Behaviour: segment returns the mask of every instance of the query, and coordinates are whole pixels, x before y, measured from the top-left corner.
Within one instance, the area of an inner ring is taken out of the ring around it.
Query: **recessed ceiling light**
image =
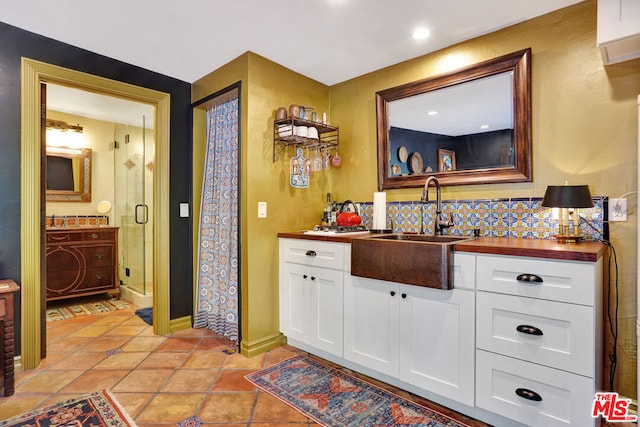
[[[428,110],[427,115],[431,116],[439,114],[438,113],[438,111],[429,111]]]
[[[486,125],[481,125],[480,128],[483,129],[487,129],[491,126],[484,124]]]
[[[429,37],[430,33],[430,32],[427,28],[423,27],[419,27],[415,29],[414,30],[412,34],[412,35],[415,40],[423,40]]]

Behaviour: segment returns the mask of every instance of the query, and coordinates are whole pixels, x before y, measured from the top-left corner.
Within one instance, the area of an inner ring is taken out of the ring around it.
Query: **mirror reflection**
[[[530,181],[530,71],[529,62],[530,50],[524,50],[444,75],[411,83],[382,91],[377,93],[379,189],[414,187],[422,186],[427,175],[437,175],[442,184],[449,185],[480,183]]]
[[[46,152],[46,200],[58,202],[91,202],[91,149],[83,148],[52,147],[48,146]]]

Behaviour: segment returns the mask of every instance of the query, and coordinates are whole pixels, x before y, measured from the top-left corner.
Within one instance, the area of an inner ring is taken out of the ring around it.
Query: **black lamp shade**
[[[593,207],[593,201],[589,189],[587,185],[577,185],[573,186],[567,185],[562,186],[548,186],[545,193],[542,203],[542,207],[567,208],[588,208]]]

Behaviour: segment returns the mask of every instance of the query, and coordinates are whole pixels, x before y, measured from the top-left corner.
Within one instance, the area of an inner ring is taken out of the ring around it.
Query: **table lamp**
[[[585,238],[580,228],[580,218],[577,211],[578,208],[589,208],[593,207],[593,201],[589,189],[587,185],[565,185],[563,186],[548,186],[541,204],[544,207],[559,208],[558,231],[554,236],[559,242],[566,243],[575,243]]]

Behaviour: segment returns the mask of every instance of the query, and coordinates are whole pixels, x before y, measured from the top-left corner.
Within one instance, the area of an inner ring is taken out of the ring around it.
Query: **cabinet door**
[[[470,406],[474,406],[474,353],[475,349],[474,332],[474,292],[465,290],[455,290],[448,291],[419,287],[401,285],[400,290],[401,294],[400,307],[400,355],[399,376],[401,380]]]
[[[345,273],[344,313],[345,341],[344,358],[379,372],[398,377],[398,314],[400,297],[398,284],[377,280],[353,276]]]
[[[315,347],[322,350],[341,356],[343,341],[343,328],[342,315],[343,301],[342,272],[289,263],[282,263],[280,274],[280,331],[289,338]]]

